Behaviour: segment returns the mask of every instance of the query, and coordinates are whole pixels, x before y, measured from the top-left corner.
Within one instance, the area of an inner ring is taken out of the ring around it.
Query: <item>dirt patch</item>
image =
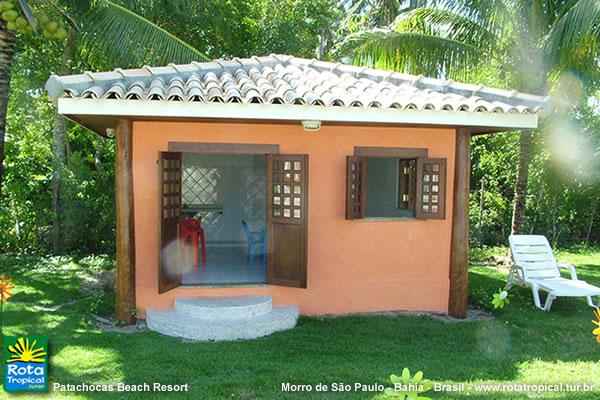
[[[420,312],[399,310],[379,312],[361,313],[355,313],[340,315],[327,315],[328,318],[334,318],[342,316],[381,316],[392,317],[415,316],[427,316],[440,321],[451,323],[473,322],[487,320],[491,320],[495,317],[484,310],[477,308],[469,308],[467,318],[463,319],[453,317],[443,313],[427,312]]]
[[[92,318],[96,321],[96,327],[104,332],[115,333],[136,333],[143,332],[148,330],[146,325],[145,320],[138,320],[135,324],[131,325],[121,326],[117,325],[116,321],[102,317],[92,314]]]

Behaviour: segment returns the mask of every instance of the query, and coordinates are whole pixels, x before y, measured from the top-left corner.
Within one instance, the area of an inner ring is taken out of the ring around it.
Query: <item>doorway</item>
[[[266,282],[266,257],[267,161],[265,155],[247,154],[216,154],[182,153],[182,217],[200,220],[205,234],[206,250],[206,264],[200,262],[197,268],[190,262],[183,266],[181,273],[181,285],[209,285],[260,284]]]

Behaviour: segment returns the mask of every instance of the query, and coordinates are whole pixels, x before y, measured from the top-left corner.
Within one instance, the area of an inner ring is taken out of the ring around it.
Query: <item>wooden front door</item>
[[[179,224],[182,207],[182,153],[178,152],[159,152],[160,211],[160,230],[159,234],[160,246],[158,281],[158,288],[159,294],[180,286],[181,282],[179,246]]]
[[[307,287],[307,217],[308,206],[307,202],[308,178],[308,155],[268,155],[268,179],[267,236],[268,257],[267,268],[267,282],[271,284],[304,288]]]

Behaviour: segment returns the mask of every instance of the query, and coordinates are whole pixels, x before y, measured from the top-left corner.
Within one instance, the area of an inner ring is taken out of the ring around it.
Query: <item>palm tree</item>
[[[207,58],[204,54],[139,14],[130,10],[132,4],[141,7],[144,2],[149,13],[158,6],[152,1],[123,1],[119,4],[109,0],[99,0],[88,2],[73,0],[65,0],[56,2],[19,0],[18,6],[14,0],[15,8],[26,17],[32,26],[36,25],[31,9],[52,13],[59,19],[66,21],[69,26],[71,40],[91,51],[102,49],[108,57],[119,57],[120,62],[126,60],[130,63],[151,62],[165,63],[170,62],[187,62]],[[8,29],[6,20],[0,19],[0,197],[1,197],[4,172],[4,149],[6,114],[12,64],[16,41],[19,35]],[[73,43],[66,48],[72,48]],[[57,72],[67,73],[67,70]],[[41,34],[40,28],[37,33]]]
[[[351,56],[355,62],[420,74],[451,78],[469,79],[477,76],[485,67],[497,69],[517,90],[542,95],[549,94],[553,84],[565,73],[575,74],[585,85],[600,78],[598,59],[600,55],[600,3],[596,0],[467,0],[439,1],[432,0],[428,5],[400,13],[393,23],[383,28],[366,29],[344,40],[337,50],[337,56]],[[529,163],[531,158],[532,130],[521,131],[519,162],[515,188],[512,228],[513,233],[519,233],[523,227]]]

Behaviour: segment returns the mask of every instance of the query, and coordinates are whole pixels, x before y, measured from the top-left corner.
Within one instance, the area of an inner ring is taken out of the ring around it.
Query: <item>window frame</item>
[[[447,178],[446,158],[429,158],[427,148],[381,147],[358,147],[354,148],[354,155],[349,155],[346,172],[347,187],[346,200],[346,219],[352,220],[379,221],[387,220],[391,221],[408,220],[445,219],[445,190]],[[400,166],[401,160],[415,160],[415,166],[414,187],[415,197],[413,205],[414,209],[407,209],[415,214],[411,217],[365,217],[364,212],[366,204],[366,175],[360,182],[361,213],[356,213],[351,207],[350,197],[352,193],[348,188],[356,186],[353,181],[351,167],[353,162],[358,162],[365,172],[367,158],[397,158],[396,195],[396,207],[401,210],[400,203]],[[441,168],[440,175],[439,211],[435,213],[422,211],[422,191],[424,182],[423,177],[423,166],[432,163],[438,164]]]

